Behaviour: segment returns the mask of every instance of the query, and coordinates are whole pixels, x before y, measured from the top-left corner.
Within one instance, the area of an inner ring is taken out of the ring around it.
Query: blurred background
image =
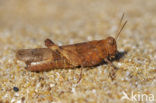
[[[101,39],[108,35],[112,35],[113,37],[116,32],[117,26],[122,14],[125,13],[128,23],[132,30],[133,31],[140,28],[146,24],[153,26],[155,26],[155,21],[154,19],[156,10],[154,6],[155,0],[146,1],[138,0],[121,0],[117,1],[113,0],[96,0],[92,1],[88,0],[83,1],[79,0],[35,0],[31,1],[27,0],[0,0],[0,23],[1,31],[5,30],[6,31],[8,30],[13,33],[8,33],[16,39],[19,39],[16,37],[20,36],[24,37],[26,41],[37,40],[37,42],[41,41],[45,38],[49,37],[54,39],[54,41],[61,41],[67,43],[70,42],[78,42],[86,40]],[[141,22],[140,24],[137,24],[136,21]],[[143,28],[148,29],[147,26]],[[138,32],[144,32],[143,30]],[[62,40],[62,38],[67,38],[65,39]],[[12,32],[16,32],[15,34]],[[59,40],[58,37],[56,37],[59,36]]]

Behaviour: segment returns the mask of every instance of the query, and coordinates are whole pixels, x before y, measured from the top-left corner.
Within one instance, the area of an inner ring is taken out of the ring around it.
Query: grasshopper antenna
[[[127,22],[127,20],[125,21],[123,25],[121,26],[123,20],[124,16],[124,12],[120,20],[119,27],[120,28],[120,25],[121,27],[121,29],[118,30],[120,31],[116,34],[115,38],[116,42],[121,32],[125,26]]]
[[[120,27],[122,22],[125,15],[124,13],[123,13],[119,23],[119,27]]]

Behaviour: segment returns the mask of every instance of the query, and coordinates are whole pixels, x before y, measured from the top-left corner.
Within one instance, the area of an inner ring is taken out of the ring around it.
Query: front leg
[[[106,58],[103,60],[109,64],[109,65],[113,67],[114,68],[110,70],[109,75],[113,81],[115,78],[116,72],[118,69],[115,65]]]

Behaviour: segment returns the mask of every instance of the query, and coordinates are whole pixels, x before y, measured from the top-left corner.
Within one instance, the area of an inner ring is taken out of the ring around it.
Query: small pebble
[[[20,91],[19,90],[19,88],[17,87],[13,87],[13,90],[16,92]]]

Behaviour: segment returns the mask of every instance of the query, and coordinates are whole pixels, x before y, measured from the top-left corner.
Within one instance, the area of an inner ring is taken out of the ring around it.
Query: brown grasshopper
[[[90,67],[98,65],[104,61],[106,62],[115,68],[116,68],[110,61],[110,59],[114,58],[118,52],[117,50],[117,46],[116,41],[120,33],[123,29],[127,22],[126,20],[117,34],[115,38],[111,37],[107,37],[106,39],[101,40],[97,40],[86,42],[69,45],[59,46],[49,39],[46,39],[45,42],[45,46],[49,47],[48,48],[44,48],[26,49],[21,49],[17,51],[16,55],[17,59],[25,62],[27,66],[26,67],[27,70],[34,71],[46,71],[59,68],[66,68],[85,67]],[[121,24],[124,14],[121,19],[120,24]]]

